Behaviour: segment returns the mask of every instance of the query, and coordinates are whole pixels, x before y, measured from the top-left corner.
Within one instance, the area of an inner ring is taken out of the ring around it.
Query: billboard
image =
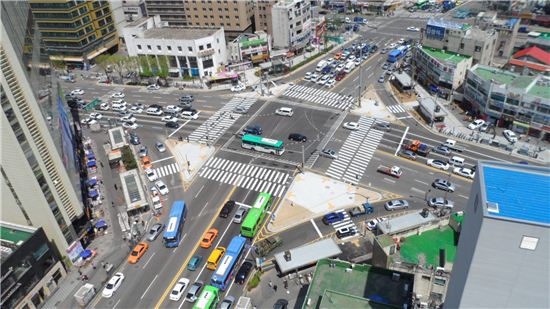
[[[430,39],[432,39],[443,40],[445,35],[445,28],[439,26],[431,25],[428,24],[426,28],[426,37]]]

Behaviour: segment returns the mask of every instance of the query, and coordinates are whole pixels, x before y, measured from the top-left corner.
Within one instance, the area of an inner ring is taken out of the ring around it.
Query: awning
[[[87,159],[90,160],[95,160],[95,155],[91,152],[87,155]]]
[[[89,187],[90,186],[91,187],[96,185],[97,183],[97,179],[95,178],[90,178],[92,179],[88,179],[87,183]]]
[[[88,161],[87,166],[90,167],[95,167],[96,165],[96,161],[94,160],[90,161]]]
[[[524,123],[517,121],[513,121],[513,124],[517,126],[523,127],[528,129],[530,128],[529,124]]]
[[[93,190],[89,191],[88,195],[90,198],[94,198],[98,196],[99,194],[97,190]]]
[[[95,224],[95,227],[99,229],[104,228],[108,227],[107,226],[107,224],[104,219],[102,219],[98,220]]]
[[[86,259],[92,256],[92,251],[89,249],[87,249],[83,251],[80,254],[80,256],[84,259]]]

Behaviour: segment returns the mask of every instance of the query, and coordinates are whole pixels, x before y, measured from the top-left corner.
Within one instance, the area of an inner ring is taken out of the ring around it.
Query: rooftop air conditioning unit
[[[292,261],[291,260],[291,252],[289,251],[285,251],[284,254],[284,258],[286,262]]]

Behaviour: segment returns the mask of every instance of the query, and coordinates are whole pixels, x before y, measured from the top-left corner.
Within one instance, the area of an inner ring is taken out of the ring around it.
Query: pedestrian
[[[273,286],[274,292],[277,292],[278,286],[276,285]]]
[[[102,261],[101,264],[103,269],[105,269],[105,262]]]
[[[114,189],[117,190],[118,190],[117,184],[114,184]]]
[[[102,162],[100,160],[100,165],[102,169],[104,166]]]
[[[78,270],[79,276],[82,276],[82,273],[80,268],[80,266]]]
[[[268,284],[269,287],[272,288],[273,288],[273,282],[270,280]]]
[[[96,268],[96,266],[94,262],[91,263],[93,269],[95,270]]]

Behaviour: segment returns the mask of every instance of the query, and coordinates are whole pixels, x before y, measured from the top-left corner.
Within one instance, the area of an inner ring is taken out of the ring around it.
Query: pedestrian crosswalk
[[[352,220],[347,211],[343,210],[338,210],[337,213],[342,213],[344,217],[344,219],[340,221],[333,223],[332,222],[332,226],[335,230],[336,231],[342,228],[348,228],[355,231],[355,234],[357,234],[358,230],[356,225]],[[354,235],[346,237],[345,237],[340,240],[346,240],[346,239],[354,237]]]
[[[271,169],[255,166],[249,164],[216,157],[212,157],[205,165],[198,175],[201,177],[216,181],[225,183],[250,190],[260,192],[265,192],[278,197],[282,196],[287,187],[287,183],[290,179],[290,174]]]
[[[180,172],[181,168],[180,167],[177,163],[174,163],[167,165],[156,168],[154,168],[155,173],[156,173],[159,178],[170,175]]]
[[[362,177],[384,133],[384,132],[372,129],[374,119],[365,117],[361,117],[358,122],[360,130],[352,131],[339,151],[338,158],[333,160],[325,174],[336,179],[343,180],[356,185]]]
[[[297,99],[311,102],[324,105],[335,108],[344,110],[348,108],[354,104],[354,98],[337,93],[319,89],[309,87],[300,85],[291,85],[282,95],[285,96]]]
[[[214,144],[226,131],[226,130],[232,126],[237,119],[241,117],[243,112],[247,111],[256,102],[256,98],[246,97],[240,97],[234,97],[219,110],[210,117],[201,125],[189,135],[189,141],[194,142],[210,144]],[[236,112],[236,108],[241,111]]]
[[[392,113],[396,114],[401,113],[405,113],[406,111],[406,109],[402,106],[398,104],[394,105],[386,106],[387,109]]]

